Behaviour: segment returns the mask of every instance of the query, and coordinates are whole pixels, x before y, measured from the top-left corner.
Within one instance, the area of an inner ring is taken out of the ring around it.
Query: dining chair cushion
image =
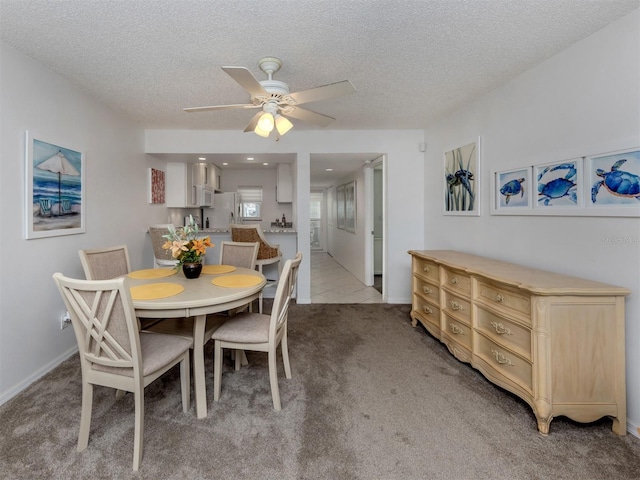
[[[216,339],[224,341],[231,341],[241,343],[263,343],[268,342],[269,337],[270,315],[255,313],[246,313],[238,317],[232,322],[228,321],[218,328],[214,334]]]
[[[157,371],[162,367],[183,355],[185,348],[189,348],[193,342],[189,339],[181,338],[177,339],[171,335],[154,333],[140,332],[139,336],[142,358],[142,373],[145,377]],[[133,368],[112,367],[93,363],[93,370],[108,372],[125,376],[133,377]]]

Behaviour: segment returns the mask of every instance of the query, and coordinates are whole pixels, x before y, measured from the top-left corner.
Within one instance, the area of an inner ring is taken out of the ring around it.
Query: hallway
[[[311,252],[311,303],[383,303],[382,296],[374,287],[368,287],[363,284],[325,252]]]

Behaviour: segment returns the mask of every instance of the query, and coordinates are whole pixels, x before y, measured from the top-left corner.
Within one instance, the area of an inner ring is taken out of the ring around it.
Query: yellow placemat
[[[131,287],[130,289],[133,300],[151,300],[169,297],[176,295],[184,291],[184,287],[181,285],[173,283],[156,283],[154,284],[142,285]]]
[[[229,265],[204,265],[201,274],[220,274],[229,273],[235,271],[236,267]]]
[[[257,285],[261,283],[261,278],[257,276],[251,275],[246,275],[239,274],[235,275],[228,275],[214,278],[211,283],[217,286],[234,288],[243,287],[248,287]]]
[[[130,278],[141,279],[147,279],[162,278],[170,276],[176,274],[177,270],[174,268],[155,268],[153,269],[147,269],[134,271],[129,273],[128,275]]]

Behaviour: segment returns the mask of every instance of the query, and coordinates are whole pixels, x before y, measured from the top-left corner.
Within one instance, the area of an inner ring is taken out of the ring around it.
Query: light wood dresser
[[[480,371],[487,379],[525,400],[533,409],[540,433],[548,434],[551,420],[557,416],[566,416],[578,422],[590,422],[606,416],[613,417],[613,431],[619,435],[626,435],[625,332],[624,297],[630,293],[628,289],[453,251],[412,251],[412,326],[416,326],[418,321],[434,336],[444,343],[455,357]]]

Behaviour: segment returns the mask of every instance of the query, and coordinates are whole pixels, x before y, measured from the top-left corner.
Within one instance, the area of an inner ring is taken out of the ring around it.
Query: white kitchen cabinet
[[[277,176],[276,199],[278,203],[293,203],[293,183],[290,164],[281,163],[277,165]]]
[[[213,164],[202,163],[192,164],[171,162],[167,164],[165,201],[167,207],[180,208],[190,208],[199,207],[196,190],[197,185],[204,185],[215,190],[219,190],[219,168]]]
[[[219,190],[220,184],[219,169],[216,165],[209,163],[199,163],[190,165],[193,185],[204,185],[215,190]]]
[[[166,186],[165,199],[167,207],[180,208],[191,208],[198,207],[197,203],[196,190],[194,180],[194,171],[191,165],[184,163],[177,163],[171,162],[167,163],[166,174]]]

